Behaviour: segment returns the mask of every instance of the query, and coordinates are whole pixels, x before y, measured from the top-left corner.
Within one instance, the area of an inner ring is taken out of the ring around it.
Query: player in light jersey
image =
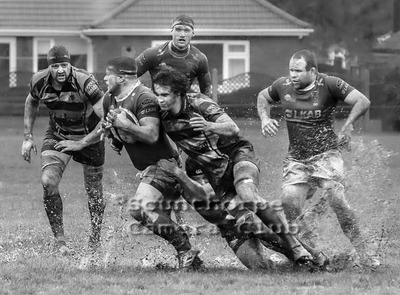
[[[278,131],[278,122],[270,117],[270,103],[280,102],[283,109],[288,131],[289,143],[288,155],[284,161],[282,191],[282,201],[286,215],[291,223],[300,215],[306,199],[312,196],[318,187],[322,188],[324,193],[337,217],[343,231],[352,243],[365,264],[377,265],[379,262],[370,258],[365,252],[365,240],[362,236],[355,212],[349,205],[345,197],[343,161],[340,149],[349,147],[354,122],[368,111],[370,102],[366,96],[340,78],[319,73],[315,56],[308,50],[300,50],[291,57],[289,64],[289,76],[277,79],[273,84],[260,92],[258,96],[257,108],[261,121],[261,130],[264,136],[274,136]],[[334,131],[334,109],[340,101],[352,106],[351,112],[337,136]]]

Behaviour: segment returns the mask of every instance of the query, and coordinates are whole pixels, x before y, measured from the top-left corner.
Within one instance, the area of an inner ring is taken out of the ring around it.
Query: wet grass
[[[29,166],[19,155],[22,136],[22,117],[0,117],[0,151],[0,294],[230,294],[347,294],[400,294],[400,235],[398,218],[400,209],[399,199],[400,157],[400,139],[398,134],[359,134],[355,136],[353,151],[345,154],[349,177],[348,200],[358,213],[362,224],[371,237],[371,247],[381,258],[382,266],[375,271],[357,271],[349,269],[334,273],[311,273],[299,270],[279,269],[267,272],[248,271],[239,263],[220,237],[212,235],[192,235],[192,244],[201,250],[206,267],[204,271],[185,273],[175,270],[176,261],[174,250],[162,240],[150,234],[135,234],[127,230],[131,221],[119,208],[110,201],[106,209],[101,257],[108,266],[84,270],[78,269],[86,247],[89,225],[89,216],[83,186],[81,166],[73,162],[68,166],[60,188],[63,197],[65,229],[70,246],[75,250],[74,256],[64,257],[53,254],[51,234],[42,204],[42,190],[40,184],[40,163],[37,155]],[[287,150],[286,131],[283,127],[279,136],[266,140],[260,134],[257,120],[238,120],[244,135],[252,140],[262,161],[262,172],[261,187],[264,198],[274,198],[278,196],[281,176],[281,162]],[[107,198],[117,195],[130,196],[137,184],[135,176],[136,171],[130,164],[127,155],[117,156],[108,148],[105,169],[104,186]],[[317,220],[320,235],[319,246],[331,255],[348,251],[350,246],[339,230],[332,213],[328,208],[325,215]],[[35,127],[36,141],[39,149],[46,122],[46,118],[39,118]],[[204,224],[202,219],[193,212],[189,211],[184,214],[192,226]]]

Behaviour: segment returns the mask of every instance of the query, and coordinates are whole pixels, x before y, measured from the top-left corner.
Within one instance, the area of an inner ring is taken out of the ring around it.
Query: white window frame
[[[223,44],[223,61],[222,65],[223,69],[222,78],[225,79],[231,78],[229,76],[229,59],[243,59],[245,62],[245,67],[244,71],[246,73],[250,71],[250,41],[246,40],[192,40],[191,43],[195,45],[196,44]],[[244,46],[244,52],[229,52],[229,45],[240,45]],[[151,44],[152,47],[162,44],[169,40],[154,40]]]
[[[16,38],[8,38],[0,37],[0,43],[3,44],[8,44],[9,46],[9,79],[8,84],[10,88],[13,88],[17,86],[17,43]]]
[[[9,72],[16,72],[17,70],[17,45],[16,38],[5,38],[1,37],[0,39],[0,43],[9,45]]]
[[[41,42],[45,41],[49,41],[49,51],[55,44],[55,40],[52,38],[34,38],[33,41],[33,66],[32,68],[34,73],[38,71],[38,53],[38,43]]]

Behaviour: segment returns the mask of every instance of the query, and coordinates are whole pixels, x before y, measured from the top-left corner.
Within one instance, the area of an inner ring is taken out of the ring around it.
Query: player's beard
[[[107,85],[108,87],[108,92],[114,96],[118,96],[121,92],[120,87],[119,88],[117,84],[113,84],[115,85]]]

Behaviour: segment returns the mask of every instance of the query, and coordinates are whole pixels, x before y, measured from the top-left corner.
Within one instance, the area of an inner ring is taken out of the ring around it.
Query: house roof
[[[77,35],[82,34],[91,36],[96,35],[169,35],[171,22],[174,17],[182,13],[188,14],[195,19],[195,35],[251,35],[255,36],[268,35],[306,36],[313,32],[311,25],[283,11],[265,0],[142,0],[34,0],[0,0],[0,36],[14,36]]]

